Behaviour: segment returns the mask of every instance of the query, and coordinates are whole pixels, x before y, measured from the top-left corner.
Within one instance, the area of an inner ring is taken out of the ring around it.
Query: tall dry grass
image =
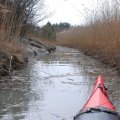
[[[85,25],[73,28],[67,31],[63,31],[63,32],[57,34],[57,39],[59,43],[59,44],[77,48],[81,49],[83,52],[94,57],[99,59],[107,64],[112,65],[110,66],[115,66],[118,68],[120,68],[120,6],[116,3],[111,4],[111,3],[106,2],[98,7],[100,8],[96,10],[91,14],[89,15],[87,19],[87,23]]]
[[[4,36],[0,35],[0,53],[4,53],[10,57],[11,56],[16,56],[20,62],[24,62],[24,60],[26,57],[26,50],[24,45],[17,40],[19,38],[12,37],[14,38],[10,38],[12,39],[11,41],[9,37],[8,41],[7,39],[5,40],[1,38]]]
[[[0,53],[7,54],[5,55],[12,56],[16,56],[20,62],[24,61],[25,53],[25,48],[19,41],[20,32],[22,27],[21,24],[23,21],[24,20],[23,11],[18,11],[17,4],[17,2],[15,5],[15,1],[5,0],[1,0],[0,3]],[[17,24],[17,28],[16,26]]]

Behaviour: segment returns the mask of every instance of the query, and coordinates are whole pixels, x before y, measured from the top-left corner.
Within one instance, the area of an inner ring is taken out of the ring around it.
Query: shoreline
[[[60,46],[69,47],[67,48],[72,48],[76,49],[80,51],[84,54],[92,58],[97,60],[103,64],[104,64],[110,67],[115,69],[119,74],[120,72],[120,67],[118,66],[116,61],[114,60],[116,59],[112,59],[112,60],[104,56],[104,54],[101,54],[105,52],[104,50],[102,51],[98,50],[94,50],[93,52],[93,50],[80,48],[79,45],[75,45],[59,42],[61,41],[57,41],[56,44]]]
[[[23,57],[21,61],[19,58],[20,57],[14,56],[16,55],[10,56],[7,54],[3,52],[1,53],[0,54],[0,62],[1,60],[0,69],[0,77],[4,77],[10,75],[12,71],[17,70],[19,70],[23,68],[27,65],[28,61],[28,58],[26,57],[21,56]]]
[[[36,42],[36,39],[33,39],[33,40],[36,44],[38,46],[39,46],[39,42],[41,43],[42,42],[43,44],[43,48],[42,47],[42,46],[39,48],[38,48],[35,46],[32,49],[31,43],[30,45],[28,41],[27,43],[27,39],[23,39],[20,44],[23,44],[22,48],[19,52],[19,48],[20,47],[16,48],[15,49],[15,53],[13,50],[13,54],[11,49],[15,46],[13,46],[9,48],[11,50],[9,51],[5,51],[7,50],[0,51],[0,62],[1,60],[0,67],[0,78],[7,76],[8,76],[15,70],[20,70],[26,67],[26,66],[29,61],[30,56],[37,56],[37,52],[39,51],[35,51],[34,48],[35,48],[39,49],[45,49],[46,51],[50,53],[50,52],[54,52],[56,49],[56,47],[54,43],[55,42],[51,43],[48,41],[40,41],[38,39],[38,42]],[[30,48],[30,52],[29,50]],[[19,43],[18,45],[19,46]]]

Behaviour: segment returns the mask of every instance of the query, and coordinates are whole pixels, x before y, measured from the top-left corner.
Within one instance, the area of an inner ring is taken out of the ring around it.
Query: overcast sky
[[[87,15],[85,11],[90,11],[95,8],[98,0],[45,0],[45,4],[48,10],[49,11],[53,13],[53,15],[39,24],[43,25],[41,24],[46,24],[49,20],[52,23],[67,22],[72,24],[73,25],[79,25],[84,23],[85,22],[85,18]]]

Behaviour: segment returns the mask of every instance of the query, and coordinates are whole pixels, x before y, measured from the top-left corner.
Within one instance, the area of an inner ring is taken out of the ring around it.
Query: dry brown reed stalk
[[[26,50],[24,45],[16,40],[16,38],[13,39],[13,41],[12,39],[10,43],[10,39],[6,40],[2,40],[1,38],[0,43],[0,51],[1,53],[5,53],[9,56],[16,56],[19,60],[19,61],[23,62],[25,57],[26,57]]]
[[[93,15],[93,12],[88,19],[87,17],[87,19],[88,21],[86,25],[73,28],[67,31],[63,31],[63,32],[57,34],[57,39],[60,44],[73,47],[79,48],[85,52],[85,53],[93,56],[97,56],[97,57],[102,59],[102,61],[106,63],[112,65],[110,66],[115,66],[119,67],[120,65],[120,60],[119,62],[120,56],[120,9],[118,5],[114,3],[111,4],[106,2],[105,1],[104,5],[100,5],[99,9],[95,10]]]

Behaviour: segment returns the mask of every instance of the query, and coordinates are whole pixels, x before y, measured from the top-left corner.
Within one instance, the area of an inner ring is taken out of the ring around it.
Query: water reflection
[[[109,83],[108,88],[109,86],[112,91],[120,89],[120,87],[118,86],[113,87],[113,85],[110,85],[111,82],[115,84],[118,82],[118,78],[117,73],[106,67],[102,65],[98,62],[84,55],[80,52],[76,50],[72,49],[58,47],[57,51],[55,53],[47,54],[44,52],[39,54],[39,56],[34,58],[34,60],[32,56],[27,68],[19,72],[12,76],[11,82],[12,84],[9,89],[1,89],[0,96],[0,106],[1,104],[0,113],[0,119],[3,120],[61,120],[65,118],[69,118],[66,120],[72,120],[71,116],[74,116],[82,107],[85,103],[89,97],[92,88],[95,81],[96,76],[101,74],[105,76],[107,85]],[[116,104],[119,104],[117,99]]]

